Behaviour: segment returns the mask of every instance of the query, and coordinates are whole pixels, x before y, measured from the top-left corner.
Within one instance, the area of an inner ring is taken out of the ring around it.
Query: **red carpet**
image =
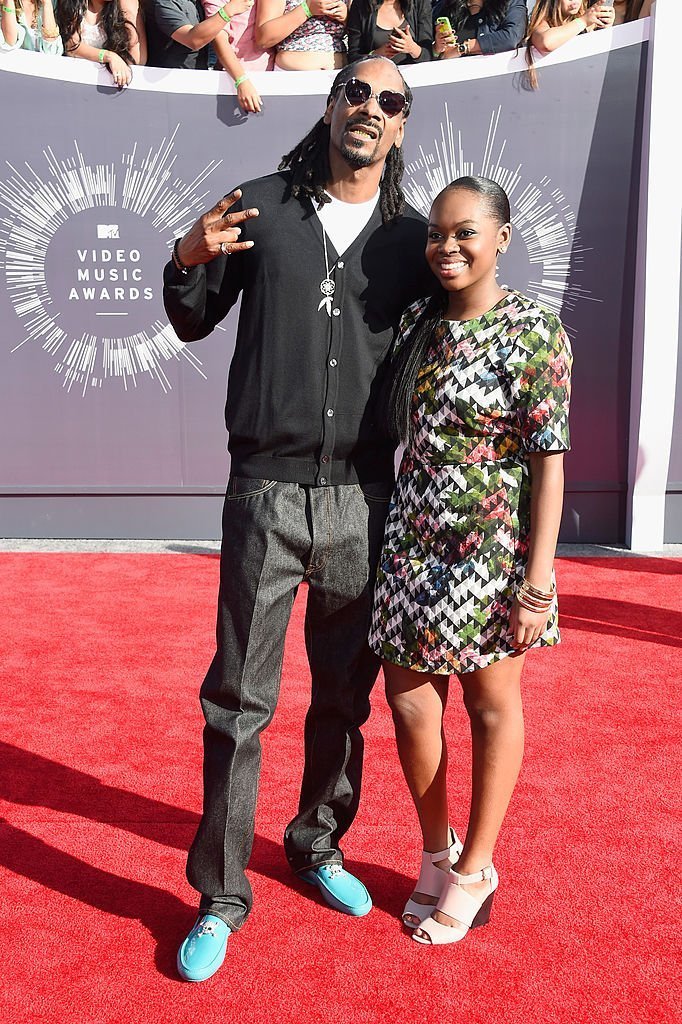
[[[184,859],[200,806],[200,712],[196,690],[212,652],[217,559],[192,555],[6,554],[0,556],[2,579],[2,704],[0,866],[2,877],[2,1022],[33,1024],[187,1022],[423,1022],[427,1024],[613,1024],[680,1020],[678,860],[679,778],[674,769],[675,707],[682,675],[682,561],[646,559],[562,560],[558,566],[564,644],[528,658],[525,681],[527,758],[495,859],[502,881],[490,924],[456,946],[431,950],[417,945],[402,933],[397,918],[416,871],[420,840],[394,752],[391,724],[379,686],[367,728],[366,782],[360,815],[346,842],[346,857],[372,890],[376,910],[360,921],[338,916],[289,875],[279,840],[296,803],[308,682],[301,635],[303,594],[297,604],[290,632],[281,703],[265,742],[264,771],[251,876],[257,904],[247,927],[229,943],[227,964],[210,982],[193,986],[179,982],[174,971],[175,949],[193,920],[194,894],[184,880]],[[456,698],[449,713],[453,823],[463,830],[469,768],[465,718]]]

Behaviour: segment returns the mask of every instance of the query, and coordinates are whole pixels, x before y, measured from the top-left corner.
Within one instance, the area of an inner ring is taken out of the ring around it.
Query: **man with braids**
[[[178,970],[184,979],[200,982],[214,974],[224,960],[227,937],[244,923],[253,901],[245,870],[251,853],[260,762],[260,734],[273,717],[278,694],[286,629],[298,584],[308,582],[305,637],[312,678],[312,698],[305,722],[305,762],[298,812],[285,831],[284,846],[290,866],[300,879],[317,887],[330,907],[360,918],[373,904],[365,886],[344,868],[339,843],[355,818],[360,794],[363,746],[360,730],[370,712],[369,696],[380,664],[367,645],[374,578],[393,481],[394,446],[382,424],[380,401],[386,360],[404,307],[433,288],[425,261],[426,223],[405,203],[400,184],[403,171],[402,141],[413,96],[393,61],[373,57],[344,68],[334,80],[323,117],[282,162],[278,173],[248,182],[222,200],[177,243],[164,275],[165,306],[180,339],[188,342],[207,336],[241,296],[241,310],[225,405],[232,467],[224,506],[216,653],[200,691],[204,716],[204,811],[188,860],[188,880],[202,894],[198,919],[178,952]]]

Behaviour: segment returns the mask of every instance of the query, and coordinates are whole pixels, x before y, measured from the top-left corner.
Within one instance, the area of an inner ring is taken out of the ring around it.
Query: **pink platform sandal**
[[[439,899],[448,878],[448,873],[435,865],[446,859],[452,862],[456,862],[462,851],[462,844],[454,830],[450,826],[450,835],[451,843],[448,849],[433,854],[422,850],[422,860],[420,874],[414,889],[415,893]],[[435,905],[418,903],[410,897],[406,902],[402,915],[402,921],[405,927],[412,929],[418,928],[421,924],[433,911]],[[412,917],[417,920],[407,920]]]
[[[464,938],[470,929],[487,924],[489,920],[493,899],[499,883],[497,872],[492,864],[475,873],[463,875],[453,870],[448,873],[447,884],[443,890],[436,909],[458,922],[454,926],[442,924],[429,915],[418,928],[423,934],[414,933],[412,939],[425,945],[454,943]],[[487,891],[474,895],[466,891],[462,886],[488,880],[489,884]]]

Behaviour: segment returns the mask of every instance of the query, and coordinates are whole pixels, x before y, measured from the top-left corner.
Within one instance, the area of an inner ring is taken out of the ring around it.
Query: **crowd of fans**
[[[249,76],[252,71],[334,69],[372,53],[405,64],[525,49],[531,84],[536,85],[534,53],[546,54],[578,35],[650,15],[651,0],[537,0],[403,0],[272,0],[89,0],[1,0],[0,52],[21,49],[90,60],[107,66],[117,87],[130,83],[133,64],[176,69],[217,69],[226,71],[235,82],[239,104],[244,111],[258,112],[262,101]]]

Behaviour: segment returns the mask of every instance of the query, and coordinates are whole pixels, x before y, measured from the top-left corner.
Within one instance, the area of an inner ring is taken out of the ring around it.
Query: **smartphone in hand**
[[[435,28],[437,33],[443,37],[453,35],[454,37],[454,33],[450,21],[448,17],[437,17],[435,23]]]

